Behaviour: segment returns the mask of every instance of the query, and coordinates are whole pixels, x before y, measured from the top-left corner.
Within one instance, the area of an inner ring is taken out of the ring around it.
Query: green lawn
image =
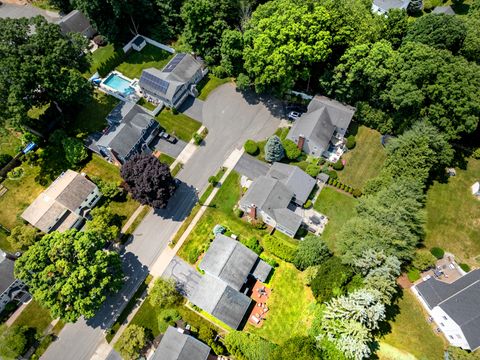
[[[92,99],[93,101],[84,107],[77,115],[74,120],[73,127],[73,135],[80,135],[83,137],[90,133],[103,130],[107,126],[106,117],[119,102],[116,98],[99,91],[95,91]]]
[[[327,216],[329,221],[322,235],[323,239],[327,242],[330,248],[335,251],[337,235],[345,222],[355,215],[355,207],[357,203],[356,199],[343,193],[337,191],[329,187],[324,187],[317,199],[314,205],[314,209]]]
[[[157,115],[156,119],[165,130],[169,133],[173,135],[186,142],[189,142],[193,136],[198,130],[201,126],[201,123],[183,114],[179,113],[175,115],[170,109],[164,109]]]
[[[174,158],[166,154],[162,153],[159,157],[159,159],[161,162],[166,164],[170,166],[175,160]]]
[[[260,329],[248,324],[247,331],[259,335],[279,344],[292,337],[297,336],[306,336],[314,315],[313,313],[314,299],[310,289],[303,285],[301,272],[296,269],[292,264],[280,261],[279,267],[275,269],[270,285],[273,291],[271,297],[267,302],[269,309],[268,315],[264,324]]]
[[[148,43],[142,51],[138,52],[133,50],[129,52],[124,62],[119,65],[116,69],[126,76],[132,79],[140,77],[142,70],[151,67],[161,69],[166,65],[173,55],[166,51],[149,44]]]
[[[143,98],[140,98],[140,99],[137,104],[151,111],[155,110],[156,106],[153,104],[149,102]]]
[[[480,160],[469,159],[466,170],[456,169],[457,175],[449,178],[447,183],[436,182],[428,189],[426,206],[427,216],[425,245],[429,248],[436,246],[441,247],[455,255],[460,261],[476,266],[480,266],[480,201],[471,196],[471,185],[480,179]]]
[[[219,86],[229,82],[231,82],[231,78],[219,78],[209,73],[202,80],[197,86],[197,90],[198,89],[200,93],[198,97],[201,100],[206,100],[208,96],[213,90]]]
[[[373,177],[377,176],[386,158],[386,153],[380,141],[381,137],[380,133],[361,125],[356,136],[356,147],[347,153],[342,157],[346,162],[345,168],[337,173],[341,182],[355,188],[362,189],[366,182]]]
[[[89,77],[95,73],[102,63],[105,63],[109,58],[113,57],[115,53],[115,49],[113,44],[109,44],[105,46],[98,48],[96,51],[89,55],[90,67],[88,71],[83,76]],[[124,51],[121,48],[120,51]]]
[[[420,360],[437,360],[443,358],[444,343],[440,336],[435,335],[433,329],[426,320],[427,316],[414,296],[408,290],[404,290],[403,296],[398,303],[400,313],[390,322],[391,328],[391,332],[383,338],[379,340],[404,351],[411,353]]]
[[[18,151],[17,151],[22,144],[20,139],[17,133],[12,130],[7,129],[4,127],[0,127],[0,154],[8,154],[12,156],[16,155]]]
[[[25,326],[35,329],[37,333],[42,334],[47,328],[53,319],[52,318],[49,311],[41,306],[33,299],[26,307],[22,312],[19,317],[15,320],[14,325]]]

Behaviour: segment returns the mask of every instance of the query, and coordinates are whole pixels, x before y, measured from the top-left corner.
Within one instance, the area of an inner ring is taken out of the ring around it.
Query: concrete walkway
[[[186,145],[182,151],[171,165],[169,169],[174,169],[177,164],[182,163],[180,164],[185,164],[191,157],[194,153],[195,151],[198,147],[199,146],[195,144],[193,137],[187,145]],[[198,129],[197,134],[201,134],[202,132],[205,128],[203,125]]]

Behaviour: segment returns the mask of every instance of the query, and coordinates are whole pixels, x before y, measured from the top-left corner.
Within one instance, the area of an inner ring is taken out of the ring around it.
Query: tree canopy
[[[59,317],[68,322],[74,322],[82,315],[86,318],[92,318],[96,311],[106,299],[107,295],[119,289],[123,281],[123,276],[120,259],[117,253],[104,250],[105,242],[103,237],[92,231],[80,232],[74,230],[69,230],[63,233],[55,232],[46,235],[27,250],[15,263],[15,275],[29,286],[29,291],[37,301],[50,310],[53,317]]]
[[[297,251],[293,261],[295,265],[298,269],[303,270],[308,267],[320,264],[326,260],[331,254],[331,253],[326,243],[320,237],[313,235],[309,234],[301,241],[297,249]]]
[[[115,345],[115,349],[121,354],[123,359],[128,360],[133,360],[138,359],[140,352],[146,344],[148,339],[147,333],[144,328],[138,325],[130,324],[121,335],[119,339]]]

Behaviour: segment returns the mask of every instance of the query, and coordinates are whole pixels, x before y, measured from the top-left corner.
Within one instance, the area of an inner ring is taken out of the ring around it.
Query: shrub
[[[418,269],[412,268],[407,272],[407,276],[410,282],[412,282],[412,283],[420,279],[420,271]]]
[[[263,245],[266,250],[273,255],[279,258],[288,262],[292,262],[296,254],[297,246],[293,244],[278,238],[271,235],[268,235],[263,238]]]
[[[459,266],[464,272],[470,272],[471,269],[469,265],[465,263],[460,263]]]
[[[326,160],[322,157],[321,156],[318,160],[318,165],[324,165],[326,162]]]
[[[97,45],[101,47],[106,45],[108,42],[106,38],[102,35],[97,35],[93,38],[93,42]]]
[[[442,248],[436,247],[432,247],[430,251],[432,255],[438,259],[442,259],[444,256],[445,252]]]
[[[241,243],[259,255],[262,253],[263,249],[256,237],[251,237],[247,239],[241,238],[240,241]]]
[[[13,158],[11,155],[7,154],[0,154],[0,168],[2,168],[6,166]]]
[[[298,147],[296,143],[289,139],[284,139],[286,140],[283,140],[282,144],[285,150],[285,153],[288,159],[293,160],[297,159],[301,154],[301,150]]]
[[[274,268],[278,266],[279,265],[277,261],[273,258],[268,256],[263,252],[264,253],[260,254],[260,258],[266,262],[268,264]]]
[[[123,359],[129,360],[138,359],[141,349],[145,346],[148,339],[145,328],[137,325],[129,325],[122,334],[117,342],[114,347],[122,356]]]
[[[239,208],[236,208],[234,211],[235,216],[240,218],[244,215],[244,211]]]
[[[412,264],[415,268],[421,271],[423,271],[430,268],[434,266],[436,262],[436,257],[429,252],[425,251],[418,251],[415,255],[414,260],[413,258]]]
[[[318,265],[316,266],[311,266],[304,270],[302,276],[303,274],[303,282],[305,286],[311,286],[312,281],[316,278],[318,273],[320,269],[320,266]]]
[[[239,331],[231,331],[225,337],[224,342],[229,353],[233,355],[236,359],[251,360],[264,360],[269,359],[277,345],[257,335]]]
[[[472,156],[476,159],[480,159],[480,148],[478,148],[473,152]]]
[[[175,309],[166,309],[162,311],[161,311],[159,315],[158,316],[158,327],[160,332],[163,333],[167,330],[168,326],[174,326],[176,322],[177,321],[181,319],[179,312]]]
[[[237,87],[242,91],[248,90],[249,89],[251,85],[251,81],[249,77],[245,74],[244,73],[240,73],[237,78],[236,81]]]
[[[226,229],[224,226],[218,224],[214,226],[213,230],[213,234],[216,235],[225,233]]]
[[[346,144],[347,149],[351,150],[352,149],[356,146],[356,141],[354,136],[352,135],[351,135],[347,137]]]
[[[179,113],[177,108],[176,107],[172,107],[171,111],[173,115],[177,115]]]
[[[352,192],[352,195],[356,198],[360,197],[362,195],[362,191],[358,189],[354,189]]]
[[[267,226],[266,225],[263,221],[259,220],[260,221],[256,221],[253,225],[256,229],[261,230],[267,229],[266,228]]]
[[[338,178],[338,173],[334,170],[330,170],[326,172],[329,176],[330,178],[334,180]]]
[[[252,140],[247,140],[244,145],[244,148],[247,153],[251,155],[257,155],[259,150],[258,146],[256,142]]]
[[[7,328],[5,324],[0,327],[0,356],[3,358],[10,359],[17,358],[25,353],[28,344],[27,337],[28,327],[15,325]]]
[[[218,183],[217,177],[215,176],[211,176],[208,178],[208,182],[213,186],[216,186]]]
[[[312,207],[312,201],[309,199],[308,199],[303,206],[305,209],[308,209]]]
[[[203,140],[203,136],[197,133],[194,133],[193,138],[194,142],[196,145],[200,145],[201,144]]]
[[[318,175],[320,171],[320,166],[315,164],[309,164],[306,169],[306,173],[314,178],[316,178]]]
[[[346,265],[344,265],[339,257],[333,256],[320,265],[318,271],[317,276],[312,280],[311,285],[312,291],[318,302],[324,302],[329,300],[333,297],[343,295],[346,291],[346,287],[353,275],[353,270]]]
[[[333,164],[333,169],[334,169],[338,171],[342,170],[344,167],[343,163],[341,159],[338,160],[338,161]]]
[[[220,65],[213,67],[212,74],[213,72],[213,75],[219,78],[223,78],[227,76],[227,73],[224,67]]]

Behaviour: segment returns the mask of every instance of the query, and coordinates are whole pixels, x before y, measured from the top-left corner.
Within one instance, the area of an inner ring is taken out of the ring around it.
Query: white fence
[[[144,38],[147,43],[164,50],[172,54],[176,52],[175,51],[174,49],[166,45],[160,43],[143,35],[137,34],[132,40],[123,47],[123,51],[126,53],[131,50],[133,43],[137,37],[142,36],[140,37]]]

